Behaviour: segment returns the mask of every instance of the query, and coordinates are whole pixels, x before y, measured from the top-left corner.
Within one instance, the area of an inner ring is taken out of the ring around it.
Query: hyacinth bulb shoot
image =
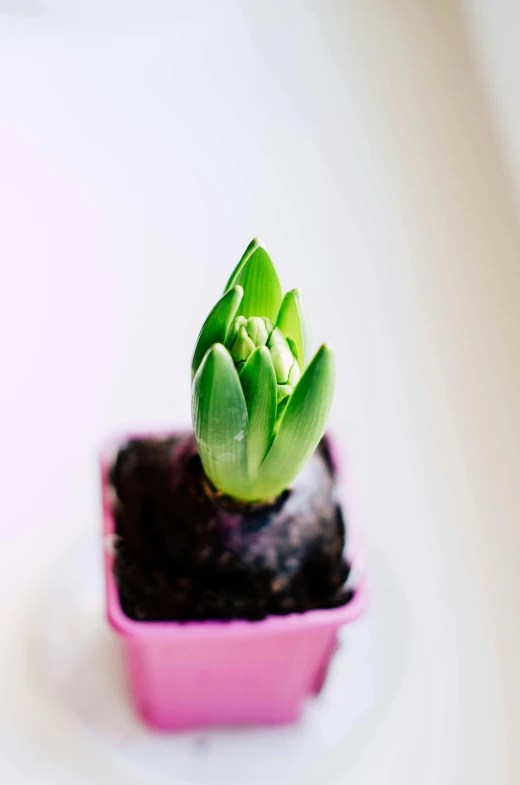
[[[199,334],[192,362],[192,418],[199,453],[206,476],[218,491],[244,502],[273,500],[292,483],[314,451],[323,435],[330,410],[334,387],[334,365],[331,351],[323,344],[309,362],[310,329],[300,290],[295,289],[283,294],[276,270],[266,250],[257,240],[252,240],[228,282],[223,295],[211,311]]]

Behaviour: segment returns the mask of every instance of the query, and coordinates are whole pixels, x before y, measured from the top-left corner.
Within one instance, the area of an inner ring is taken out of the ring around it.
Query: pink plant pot
[[[300,716],[307,698],[320,692],[337,645],[338,629],[359,617],[367,605],[367,588],[365,576],[361,576],[351,601],[346,606],[283,616],[271,616],[261,621],[201,622],[148,622],[131,620],[122,610],[113,570],[113,550],[110,546],[115,530],[115,520],[112,509],[113,493],[109,483],[109,473],[115,449],[130,437],[126,437],[110,444],[102,458],[103,519],[105,550],[106,605],[109,623],[122,638],[131,694],[139,715],[152,727],[167,730],[177,730],[216,725],[274,725],[293,722]],[[349,526],[349,560],[353,562],[353,551],[358,565],[359,550]]]

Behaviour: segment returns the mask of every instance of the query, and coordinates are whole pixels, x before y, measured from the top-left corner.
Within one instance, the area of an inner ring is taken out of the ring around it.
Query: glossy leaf
[[[240,373],[240,379],[246,402],[248,413],[248,465],[250,477],[253,478],[269,447],[276,417],[276,403],[277,389],[276,378],[269,350],[264,346],[260,346],[252,353]]]
[[[243,290],[241,286],[235,286],[224,294],[214,307],[207,318],[199,334],[194,353],[192,363],[192,379],[195,374],[206,353],[211,346],[216,343],[224,343],[229,328],[234,319],[238,307],[243,295]]]
[[[241,285],[244,291],[244,295],[237,310],[237,316],[242,315],[246,317],[257,316],[266,317],[274,322],[277,316],[282,299],[282,291],[280,282],[274,266],[266,250],[261,246],[257,246],[247,258],[233,281],[234,285]]]
[[[223,345],[218,343],[212,346],[206,354],[194,379],[192,395],[192,419],[200,456],[206,475],[220,491],[240,499],[248,497],[247,448],[248,417],[246,403],[236,368],[228,351]]]
[[[332,352],[324,344],[318,351],[304,372],[293,393],[289,398],[279,425],[277,434],[271,447],[259,470],[258,476],[255,482],[255,490],[259,498],[269,498],[277,495],[290,485],[315,450],[324,432],[332,401],[334,386],[334,364]]]
[[[308,360],[308,353],[310,349],[310,326],[301,291],[300,289],[295,289],[288,292],[283,299],[278,315],[276,324],[290,343],[291,347],[294,346],[296,350],[296,355],[301,369],[304,369]]]
[[[243,254],[240,260],[234,270],[226,286],[224,291],[227,292],[231,287],[235,285],[236,280],[245,263],[254,250],[260,245],[258,238],[254,238],[249,244]]]

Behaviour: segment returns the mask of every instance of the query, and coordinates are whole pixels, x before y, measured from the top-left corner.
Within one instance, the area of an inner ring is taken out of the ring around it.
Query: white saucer
[[[289,782],[325,762],[335,746],[341,745],[341,765],[344,772],[366,744],[400,687],[408,658],[409,636],[405,609],[387,568],[376,558],[369,559],[371,606],[366,616],[346,629],[322,694],[309,705],[303,719],[294,726],[271,729],[216,730],[178,734],[155,733],[143,726],[133,711],[127,694],[118,641],[105,622],[100,540],[93,538],[74,550],[56,570],[45,617],[44,644],[45,671],[68,711],[98,747],[131,767],[134,773],[141,771],[143,784],[164,783],[218,783],[227,784]]]

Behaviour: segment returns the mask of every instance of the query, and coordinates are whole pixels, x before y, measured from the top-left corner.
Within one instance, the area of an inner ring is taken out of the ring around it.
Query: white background
[[[519,14],[514,2],[483,0],[463,3],[368,0],[362,2],[212,2],[0,0],[0,340],[3,372],[0,393],[2,423],[0,547],[0,775],[5,783],[130,783],[107,761],[92,754],[41,677],[37,633],[44,594],[61,555],[84,533],[99,526],[96,451],[111,431],[187,423],[189,415],[189,362],[198,328],[243,249],[254,235],[261,235],[276,262],[285,288],[304,288],[317,341],[328,340],[337,352],[338,380],[332,424],[342,437],[370,551],[382,555],[405,599],[414,637],[405,679],[389,710],[341,783],[409,785],[519,783],[519,513],[520,273],[518,103],[517,91]]]

